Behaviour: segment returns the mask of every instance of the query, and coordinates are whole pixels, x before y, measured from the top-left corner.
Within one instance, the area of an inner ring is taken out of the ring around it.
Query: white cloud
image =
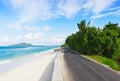
[[[46,36],[46,38],[43,38],[43,44],[46,45],[56,45],[54,44],[59,45],[64,43],[67,36],[63,35],[55,34],[57,35]]]
[[[30,39],[31,40],[33,36],[33,34],[31,33],[29,33],[25,35],[25,38],[29,40]]]
[[[16,38],[16,40],[21,40],[22,38],[22,36],[21,35],[17,35]]]
[[[32,21],[38,16],[39,12],[38,13],[39,9],[38,11],[38,5],[37,0],[8,0],[11,5],[16,12],[18,13],[19,21],[20,23],[25,22]]]
[[[36,40],[42,37],[43,35],[43,33],[41,32],[36,32],[34,33],[29,33],[25,35],[25,38],[28,39],[32,40]]]
[[[47,25],[43,27],[43,31],[50,31],[51,29],[51,27]]]
[[[29,25],[25,25],[21,28],[23,28],[23,30],[34,31],[38,31],[38,27],[34,25],[30,26]]]
[[[107,11],[118,10],[120,9],[120,6],[116,6],[118,7],[109,8],[104,11]]]
[[[10,38],[6,37],[5,37],[1,40],[6,41]]]
[[[91,17],[93,20],[104,17],[111,15],[117,16],[116,15],[120,16],[120,7],[115,7],[117,8],[110,8],[105,10],[105,13],[103,13],[97,14]]]
[[[20,31],[33,32],[41,32],[39,31],[47,32],[51,30],[52,28],[52,27],[48,25],[42,26],[40,27],[35,24],[34,23],[29,25],[27,24],[13,23],[15,24],[9,24],[5,25],[9,28],[12,28],[14,30]]]
[[[112,12],[105,14],[99,14],[92,16],[92,18],[93,20],[104,17],[110,15],[115,14],[115,12],[111,13]]]
[[[27,33],[23,35],[19,34],[21,35],[16,35],[16,37],[12,38],[14,37],[8,38],[10,37],[0,37],[3,39],[0,39],[0,45],[8,45],[22,42],[26,42],[31,43],[35,45],[59,45],[64,43],[65,39],[67,36],[58,34],[54,35],[49,35],[49,36],[44,34],[43,32],[35,32],[33,33],[32,31],[31,33]]]
[[[50,10],[51,7],[49,3],[49,0],[18,0],[20,1],[16,0],[8,0],[8,1],[14,10],[18,13],[19,21],[17,21],[21,23],[33,21],[38,18],[42,20],[49,19],[50,16],[51,18],[51,8]]]
[[[22,31],[20,30],[25,31],[38,31],[39,30],[37,26],[35,24],[31,25],[24,24],[20,23],[14,23],[12,24],[7,24],[6,26],[15,30],[16,30],[20,31],[18,30]]]
[[[111,6],[116,0],[57,0],[59,1],[53,0],[7,0],[8,2],[12,7],[18,14],[19,19],[18,22],[21,23],[35,21],[36,19],[39,20],[47,20],[53,18],[57,18],[63,16],[67,18],[69,18],[73,17],[79,12],[82,10],[86,10],[86,14],[87,13],[90,11],[94,13],[92,14],[98,14],[100,13]]]
[[[77,15],[75,14],[79,12],[77,11],[81,11],[79,10],[83,7],[81,7],[81,3],[80,0],[61,0],[58,5],[57,4],[59,11],[60,9],[61,14],[60,15],[67,17],[65,18],[70,18],[75,15]]]
[[[54,35],[52,38],[53,41],[54,39],[53,44],[55,42],[59,44],[60,43],[64,43],[66,37],[63,35]]]
[[[12,43],[15,43],[15,40],[11,40],[13,39],[7,36],[6,37],[2,36],[0,38],[1,38],[0,41],[0,45],[8,45]]]
[[[103,11],[105,11],[103,10],[111,6],[115,1],[116,0],[88,0],[87,2],[83,7],[84,9],[88,11],[92,11],[94,14],[98,14]]]
[[[17,30],[21,30],[21,24],[17,23],[13,23],[15,24],[7,24],[6,26],[13,29]]]

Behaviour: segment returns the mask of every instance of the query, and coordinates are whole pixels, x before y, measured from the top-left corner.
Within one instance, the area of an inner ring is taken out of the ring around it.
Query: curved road
[[[115,72],[103,66],[96,63],[81,56],[71,50],[67,49],[62,49],[62,53],[63,51],[64,53],[63,55],[65,64],[64,64],[67,68],[67,70],[64,70],[63,74],[64,78],[64,81],[120,81],[120,75],[119,75]],[[68,76],[64,75],[64,73],[67,73]]]

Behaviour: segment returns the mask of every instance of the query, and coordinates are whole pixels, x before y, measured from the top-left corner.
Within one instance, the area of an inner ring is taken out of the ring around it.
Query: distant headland
[[[35,46],[29,43],[23,42],[22,43],[14,44],[8,46],[20,47],[31,47]]]

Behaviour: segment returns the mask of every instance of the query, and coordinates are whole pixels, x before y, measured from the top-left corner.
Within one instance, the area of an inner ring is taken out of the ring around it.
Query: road
[[[64,53],[63,55],[64,61],[65,61],[64,66],[66,66],[67,70],[64,70],[63,74],[64,78],[64,81],[120,81],[120,75],[119,75],[115,72],[107,68],[92,61],[85,58],[80,55],[79,55],[76,53],[68,49],[62,49]]]

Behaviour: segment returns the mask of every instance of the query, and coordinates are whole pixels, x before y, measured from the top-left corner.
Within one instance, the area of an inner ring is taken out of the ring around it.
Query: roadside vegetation
[[[107,65],[111,68],[115,70],[120,70],[120,67],[119,66],[115,61],[108,58],[96,55],[87,55],[85,56],[96,61],[103,64]]]
[[[116,22],[115,24],[110,22],[103,27],[102,29],[98,27],[92,26],[90,26],[90,22],[88,22],[87,25],[85,20],[82,21],[81,22],[77,24],[79,30],[76,33],[69,36],[67,38],[64,45],[63,46],[67,47],[80,53],[86,55],[96,55],[102,57],[104,57],[100,60],[105,64],[110,65],[110,68],[111,66],[114,70],[114,64],[116,68],[116,64],[118,65],[117,68],[118,68],[119,65],[120,68],[120,28]],[[108,61],[108,60],[104,62],[105,58],[107,58],[111,60],[112,61]],[[98,59],[101,59],[97,57],[95,57]],[[120,70],[118,69],[116,69],[116,70]],[[113,61],[115,62],[112,62]]]

